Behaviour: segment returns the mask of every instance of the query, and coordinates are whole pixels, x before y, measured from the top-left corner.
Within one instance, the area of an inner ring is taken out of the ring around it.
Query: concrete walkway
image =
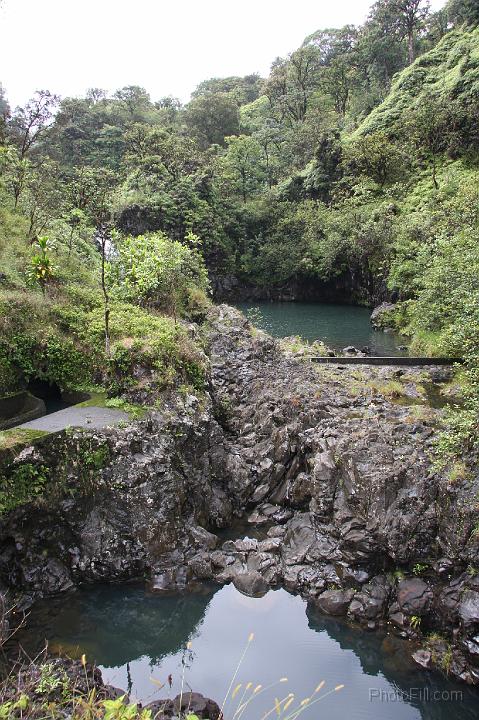
[[[127,413],[118,409],[98,407],[83,407],[73,406],[16,426],[20,428],[50,432],[57,432],[70,427],[93,429],[101,429],[108,426],[112,426],[116,425],[122,421],[128,421],[129,417]]]
[[[333,357],[313,356],[308,359],[312,362],[320,364],[331,364],[354,365],[364,364],[375,366],[398,366],[417,367],[440,366],[451,366],[457,363],[463,364],[464,360],[460,358],[432,358],[404,356],[392,357],[370,356],[335,356]]]

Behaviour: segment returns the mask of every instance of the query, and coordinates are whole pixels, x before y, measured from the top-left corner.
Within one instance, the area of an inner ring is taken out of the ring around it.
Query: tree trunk
[[[105,274],[105,268],[106,242],[107,238],[104,230],[101,230],[101,251],[102,255],[101,272],[101,281],[104,300],[104,319],[105,341],[105,352],[108,358],[110,356],[111,350],[109,324],[110,313],[109,302],[109,297],[106,285]]]
[[[408,56],[409,64],[413,63],[415,59],[414,40],[414,32],[412,28],[408,33]]]
[[[432,168],[433,172],[432,176],[435,189],[437,190],[439,189],[439,185],[437,181],[437,177],[436,172],[437,172],[435,155],[433,155],[432,162]]]

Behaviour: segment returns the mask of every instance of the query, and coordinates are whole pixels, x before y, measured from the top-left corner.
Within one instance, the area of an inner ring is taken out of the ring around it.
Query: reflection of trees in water
[[[411,647],[407,642],[393,635],[388,635],[375,632],[368,632],[350,625],[344,620],[335,619],[319,614],[311,605],[307,607],[308,627],[318,632],[324,631],[339,644],[341,649],[352,650],[359,660],[364,673],[372,677],[383,676],[391,685],[391,691],[396,690],[398,696],[408,698],[407,703],[420,711],[422,720],[452,720],[457,717],[463,720],[478,720],[479,692],[463,684],[447,681],[439,672],[423,672],[414,665],[410,657]],[[425,689],[423,696],[432,698],[435,691],[445,691],[462,693],[463,701],[455,700],[441,702],[432,700],[424,701],[417,699],[419,689]],[[378,698],[371,702],[372,716],[380,718],[382,702]]]
[[[104,667],[122,667],[142,657],[147,657],[151,669],[159,665],[166,656],[182,652],[187,669],[195,662],[194,652],[185,649],[188,642],[200,634],[208,606],[218,588],[205,587],[201,593],[170,596],[147,593],[143,587],[108,586],[92,588],[38,604],[32,611],[27,630],[20,639],[31,650],[40,650],[45,636],[53,641],[67,653],[76,649],[77,657],[83,652]],[[413,665],[409,657],[410,645],[394,636],[366,632],[343,621],[319,615],[309,606],[307,612],[308,626],[315,632],[325,632],[345,650],[352,650],[359,660],[363,673],[374,678],[382,675],[399,696],[407,696],[413,688],[428,688],[431,696],[434,691],[455,690],[463,693],[464,702],[427,702],[411,698],[408,703],[419,710],[422,720],[471,720],[478,715],[479,693],[463,685],[448,682],[439,674],[422,672]],[[378,698],[371,702],[371,715],[380,719],[384,705]]]
[[[49,639],[52,649],[61,648],[66,652],[80,650],[104,667],[120,667],[143,656],[149,657],[151,667],[158,664],[166,655],[175,654],[186,646],[187,642],[198,634],[208,605],[215,591],[209,588],[194,594],[166,596],[145,593],[144,587],[111,587],[92,588],[72,594],[65,603],[65,597],[39,603],[33,610],[21,639],[25,647],[32,650],[39,648],[44,638]]]

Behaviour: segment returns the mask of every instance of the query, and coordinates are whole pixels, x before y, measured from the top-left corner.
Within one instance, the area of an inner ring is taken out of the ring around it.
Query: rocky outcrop
[[[447,654],[458,658],[450,671],[467,682],[478,683],[479,593],[474,569],[478,564],[479,541],[475,528],[474,498],[479,488],[477,476],[451,482],[431,465],[434,426],[440,411],[418,405],[425,371],[430,382],[443,381],[434,368],[403,372],[392,367],[355,369],[311,364],[283,354],[277,341],[251,327],[244,317],[226,305],[211,309],[204,331],[211,369],[210,387],[204,396],[178,394],[143,421],[109,431],[68,434],[24,451],[13,463],[50,467],[54,483],[42,501],[18,509],[1,519],[0,573],[4,583],[22,590],[24,596],[57,592],[77,583],[145,576],[156,591],[183,589],[201,581],[233,582],[244,594],[257,595],[279,584],[306,597],[325,614],[343,615],[371,630],[386,624],[399,636],[417,638],[433,629],[443,635]],[[236,518],[245,518],[256,534],[222,542],[218,533]],[[391,402],[386,396],[390,382],[405,385],[404,403]]]
[[[373,327],[377,329],[383,329],[391,326],[388,320],[388,316],[391,312],[395,310],[396,306],[394,303],[384,302],[374,308],[372,312],[370,320]]]

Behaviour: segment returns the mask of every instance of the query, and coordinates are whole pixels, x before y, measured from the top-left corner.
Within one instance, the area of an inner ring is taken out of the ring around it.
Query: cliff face
[[[211,369],[210,389],[204,396],[180,394],[145,420],[121,428],[98,432],[70,432],[25,449],[11,463],[50,468],[51,481],[42,499],[4,515],[0,525],[0,571],[4,586],[21,591],[24,597],[51,594],[81,582],[116,581],[139,576],[147,577],[155,589],[183,589],[204,579],[233,582],[244,592],[256,595],[279,583],[304,595],[324,613],[345,615],[371,629],[387,623],[400,636],[418,638],[434,629],[444,635],[417,657],[424,666],[447,656],[449,671],[470,683],[479,682],[479,578],[475,574],[479,545],[474,529],[478,477],[451,481],[434,471],[430,458],[433,432],[439,413],[420,402],[422,383],[444,381],[444,370],[408,371],[407,375],[397,368],[349,370],[313,365],[285,354],[275,340],[253,329],[239,313],[223,305],[210,311],[205,330]],[[263,530],[261,541],[243,537],[222,542],[217,531],[231,525],[236,516]],[[398,404],[385,399],[391,382],[403,389],[405,402]]]

